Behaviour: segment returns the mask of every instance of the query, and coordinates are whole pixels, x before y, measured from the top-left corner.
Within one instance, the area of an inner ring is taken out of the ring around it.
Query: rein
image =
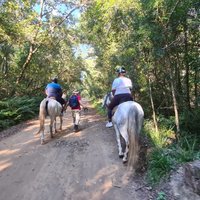
[[[109,98],[110,101],[110,103],[112,99],[111,92],[110,92],[108,93],[107,93],[103,106],[104,107],[108,107],[108,105],[106,103]]]

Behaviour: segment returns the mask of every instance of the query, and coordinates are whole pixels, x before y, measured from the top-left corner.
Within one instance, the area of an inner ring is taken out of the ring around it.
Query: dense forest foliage
[[[149,116],[153,114],[155,126],[157,126],[156,121],[156,114],[173,115],[176,117],[176,128],[179,133],[180,129],[180,113],[189,114],[191,110],[197,112],[199,104],[199,66],[200,62],[199,57],[199,24],[199,5],[198,1],[174,1],[170,0],[166,1],[161,0],[143,1],[132,0],[126,2],[118,0],[119,1],[95,1],[88,9],[84,16],[82,29],[88,42],[94,47],[94,54],[96,57],[96,67],[101,71],[101,75],[94,82],[98,82],[97,91],[100,88],[109,90],[113,78],[114,70],[117,65],[123,65],[128,69],[130,78],[133,80],[135,87],[135,98],[142,102],[146,115]],[[189,123],[190,116],[186,122]]]
[[[133,82],[134,86],[133,92],[134,98],[144,107],[145,115],[144,132],[149,134],[153,144],[163,150],[154,151],[148,165],[160,169],[158,165],[164,165],[165,169],[158,172],[162,176],[164,172],[171,170],[171,163],[178,163],[200,158],[199,148],[200,142],[199,136],[200,130],[200,45],[200,4],[198,0],[94,0],[74,0],[70,1],[56,0],[14,0],[10,1],[0,0],[0,92],[0,106],[1,110],[0,115],[1,120],[5,119],[5,102],[12,97],[19,98],[26,96],[30,98],[44,97],[44,87],[50,80],[52,76],[57,76],[67,96],[75,88],[80,90],[86,95],[97,102],[110,90],[112,81],[115,77],[115,68],[123,65],[127,70],[127,74]],[[166,148],[175,149],[179,156],[171,155]],[[149,178],[155,178],[152,170]],[[164,158],[159,162],[153,162],[159,158]],[[170,147],[169,140],[173,141]],[[175,141],[177,146],[173,146]]]
[[[95,59],[95,70],[99,70],[99,74],[96,78],[92,77],[90,81],[90,94],[99,94],[110,90],[110,86],[115,75],[114,73],[116,66],[123,65],[128,71],[128,75],[132,80],[134,84],[134,89],[133,93],[135,100],[140,102],[145,112],[145,118],[144,131],[150,138],[155,148],[150,155],[148,162],[148,176],[149,180],[155,183],[178,164],[200,158],[199,146],[200,142],[199,129],[200,111],[199,106],[200,100],[199,96],[200,82],[200,17],[200,3],[196,0],[166,0],[129,0],[125,1],[121,0],[94,0],[83,15],[81,26],[83,41],[87,41],[93,48],[93,55]]]

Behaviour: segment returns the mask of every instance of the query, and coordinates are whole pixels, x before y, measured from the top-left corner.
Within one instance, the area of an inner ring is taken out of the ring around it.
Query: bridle
[[[111,103],[111,101],[113,97],[112,98],[112,93],[110,92],[108,92],[104,101],[103,107],[106,108],[104,107],[108,107],[107,101],[109,100]]]

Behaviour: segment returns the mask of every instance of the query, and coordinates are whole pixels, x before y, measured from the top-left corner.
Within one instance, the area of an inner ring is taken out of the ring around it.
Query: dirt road
[[[113,128],[105,128],[105,119],[97,114],[93,109],[89,107],[89,111],[82,115],[80,127],[81,131],[74,133],[72,127],[72,120],[70,110],[65,113],[63,131],[56,134],[53,139],[49,139],[49,129],[47,126],[45,130],[47,141],[46,145],[40,145],[40,141],[39,136],[35,137],[34,135],[37,131],[39,127],[39,120],[32,120],[28,122],[19,130],[9,128],[8,132],[17,132],[0,140],[0,199],[3,200],[125,200],[152,199],[137,189],[141,187],[140,183],[136,183],[133,179],[127,179],[125,175],[126,166],[122,165],[122,160],[118,158],[117,147]]]

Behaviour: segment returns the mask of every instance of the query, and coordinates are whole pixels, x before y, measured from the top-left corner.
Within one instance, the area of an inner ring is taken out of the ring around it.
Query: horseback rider
[[[113,108],[121,103],[128,101],[133,101],[133,98],[131,94],[132,85],[132,81],[129,78],[125,77],[126,71],[124,67],[119,67],[116,71],[118,77],[114,79],[113,83],[112,84],[112,92],[114,96],[114,97],[111,101],[111,102],[108,106],[108,114],[107,112],[108,117],[108,121],[106,125],[108,128],[113,126],[112,121],[112,112]]]
[[[57,77],[53,77],[52,80],[52,82],[47,84],[46,89],[45,87],[45,92],[48,98],[53,98],[59,102],[62,105],[63,109],[66,105],[66,101],[62,98],[62,93],[63,95],[62,89],[60,85],[59,83],[58,85],[58,79]]]

